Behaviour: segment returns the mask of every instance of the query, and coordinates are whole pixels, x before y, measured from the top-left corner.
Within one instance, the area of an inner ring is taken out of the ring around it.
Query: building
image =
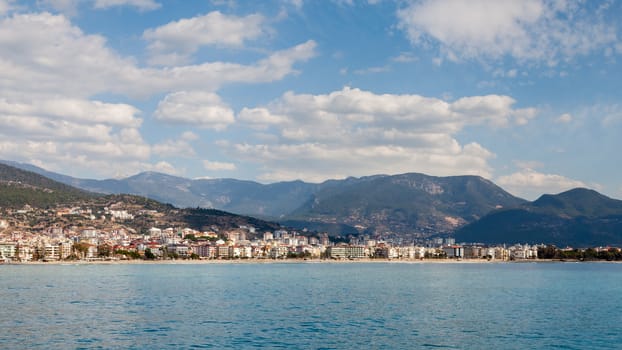
[[[331,246],[333,247],[328,247],[326,250],[326,255],[328,258],[335,259],[343,259],[347,258],[346,251],[346,247],[344,246]]]
[[[110,213],[113,218],[117,220],[130,220],[134,219],[134,215],[133,215],[129,213],[125,210],[110,210]]]
[[[289,251],[288,247],[283,245],[277,245],[279,246],[275,246],[270,249],[270,257],[273,259],[281,258],[285,258],[287,255]]]
[[[10,260],[15,259],[16,255],[16,245],[13,243],[0,243],[0,260]]]
[[[50,261],[59,260],[60,258],[60,246],[56,244],[45,244],[42,248],[42,252],[43,260],[46,261]]]
[[[443,247],[442,249],[445,253],[448,259],[449,258],[463,258],[464,256],[464,249],[462,246],[458,246],[454,245],[454,246]]]
[[[229,254],[230,250],[228,245],[218,245],[216,248],[216,257],[220,259],[227,259],[231,257]]]
[[[392,259],[399,258],[398,249],[395,249],[397,248],[386,246],[382,246],[380,247],[376,247],[375,250],[374,256],[378,258]]]
[[[170,244],[172,245],[167,245],[167,253],[170,254],[174,254],[180,257],[186,257],[190,255],[191,251],[187,245],[175,244]]]

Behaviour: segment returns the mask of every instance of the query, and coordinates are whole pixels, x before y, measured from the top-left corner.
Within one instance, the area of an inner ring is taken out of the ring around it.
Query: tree
[[[152,252],[150,248],[146,248],[148,249],[145,249],[145,259],[150,260],[155,260],[156,257],[154,253]]]
[[[546,247],[542,247],[538,248],[538,258],[543,259],[552,259],[556,257],[558,253],[557,249],[555,246],[551,245],[547,245]]]
[[[110,256],[112,249],[109,245],[105,244],[102,244],[97,247],[98,249],[98,256],[102,257],[106,257]]]
[[[583,253],[583,259],[587,261],[594,260],[596,260],[598,256],[598,254],[595,249],[591,248],[587,248]]]
[[[72,247],[73,253],[81,259],[85,258],[90,246],[88,243],[74,243]]]

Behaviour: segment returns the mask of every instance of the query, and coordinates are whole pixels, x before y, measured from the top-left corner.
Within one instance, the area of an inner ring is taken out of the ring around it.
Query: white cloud
[[[298,10],[302,9],[303,5],[304,5],[304,1],[302,0],[285,0],[285,2],[291,4],[294,8]]]
[[[272,114],[268,109],[264,108],[248,108],[244,107],[238,115],[240,121],[259,129],[266,129],[268,125],[277,125],[286,122],[288,117]]]
[[[38,99],[27,102],[11,102],[4,99],[0,98],[0,116],[20,116],[25,118],[31,116],[42,116],[47,117],[53,120],[60,120],[92,123],[103,123],[113,125],[129,127],[139,127],[143,121],[135,116],[141,112],[136,108],[127,104],[114,104],[97,101],[93,101],[59,97],[61,98]]]
[[[161,5],[153,0],[95,0],[94,7],[98,9],[105,9],[113,7],[126,6],[131,6],[136,8],[142,11],[148,11],[155,10],[161,7]]]
[[[203,164],[205,169],[209,171],[231,171],[236,170],[236,168],[235,164],[226,162],[221,162],[205,160],[204,159]]]
[[[100,142],[94,140],[60,141],[50,140],[50,138],[38,140],[25,140],[20,137],[8,137],[2,134],[2,142],[0,142],[0,158],[20,161],[28,163],[39,164],[46,169],[70,175],[84,174],[84,169],[103,177],[115,177],[132,175],[140,171],[153,169],[153,165],[148,162],[151,153],[150,146],[144,143],[143,139],[128,140],[127,137],[131,132],[126,135],[113,135],[110,141]]]
[[[404,52],[399,55],[391,59],[392,61],[402,63],[409,63],[417,61],[418,59],[414,54],[406,52]]]
[[[147,97],[157,94],[168,94],[159,111],[163,120],[175,122],[178,117],[169,113],[176,111],[188,112],[181,116],[183,122],[219,129],[233,122],[233,112],[213,92],[229,82],[250,83],[271,82],[297,72],[293,66],[314,56],[316,43],[312,41],[271,53],[254,63],[214,62],[168,68],[142,68],[133,58],[121,56],[109,47],[104,36],[86,34],[65,16],[46,13],[26,13],[0,18],[0,108],[0,158],[45,164],[47,168],[65,173],[85,172],[99,176],[125,176],[140,171],[156,169],[151,157],[183,151],[192,155],[192,147],[188,144],[199,136],[191,132],[182,135],[180,141],[165,141],[161,144],[151,145],[143,140],[139,127],[142,125],[141,110],[127,103],[116,103],[114,99],[126,101],[136,97]],[[112,96],[109,101],[94,100],[94,96]],[[176,96],[172,91],[189,91]],[[171,105],[171,101],[181,102],[179,106]],[[211,92],[195,93],[196,89]]]
[[[265,106],[244,109],[238,116],[238,122],[263,131],[254,143],[249,141],[242,143],[223,142],[219,144],[229,155],[242,160],[259,163],[264,167],[259,179],[269,181],[299,179],[317,181],[339,177],[417,171],[438,175],[474,174],[489,177],[492,173],[487,161],[495,155],[474,141],[461,146],[454,135],[468,125],[510,126],[522,122],[516,116],[523,118],[524,110],[512,108],[515,101],[509,97],[495,95],[466,97],[453,102],[416,95],[401,95],[379,94],[346,87],[341,90],[322,95],[314,95],[286,93],[280,98]]]
[[[152,149],[153,153],[161,157],[192,157],[196,155],[194,148],[188,142],[182,138],[181,140],[166,140],[163,142],[153,145]]]
[[[25,91],[28,95],[45,94],[59,94],[75,98],[89,96],[102,92],[115,90],[114,84],[123,84],[136,85],[130,82],[142,75],[132,60],[122,58],[106,47],[106,39],[97,35],[86,35],[78,28],[73,26],[64,16],[44,13],[18,15],[0,20],[0,49],[3,53],[0,63],[0,77],[5,83],[1,87],[10,96],[23,96]]]
[[[499,60],[509,56],[520,62],[536,62],[555,66],[559,61],[572,60],[575,56],[599,52],[617,43],[615,28],[604,21],[601,10],[579,7],[575,1],[547,1],[543,0],[503,1],[477,0],[468,1],[456,0],[425,0],[415,2],[398,11],[399,25],[414,45],[438,45],[439,53],[445,58],[455,61],[464,59],[487,60]]]
[[[78,6],[81,0],[38,0],[37,3],[40,6],[46,9],[52,9],[70,17],[76,16],[78,12]]]
[[[180,175],[180,171],[176,167],[169,163],[165,161],[161,161],[152,166],[152,170],[159,172],[168,174],[173,175]]]
[[[573,119],[572,115],[568,113],[565,113],[556,118],[556,122],[559,123],[570,123]]]
[[[485,96],[478,96],[461,98],[452,104],[452,109],[457,112],[467,115],[475,120],[487,121],[495,125],[505,126],[513,120],[516,124],[521,125],[526,124],[528,120],[534,117],[537,111],[533,108],[521,109],[512,109],[511,106],[515,103],[514,99],[508,96],[490,95]]]
[[[199,136],[195,133],[191,131],[186,131],[181,135],[181,139],[185,141],[194,141],[200,138],[199,137]]]
[[[172,22],[158,28],[145,30],[142,37],[150,42],[149,48],[153,55],[150,63],[158,65],[175,65],[187,63],[193,53],[202,46],[215,45],[241,47],[246,41],[256,39],[265,33],[264,25],[265,19],[262,15],[254,14],[243,17],[225,15],[217,11],[204,15]]]
[[[498,177],[495,181],[498,185],[511,193],[527,199],[533,200],[544,194],[556,194],[573,188],[582,187],[589,187],[584,182],[572,179],[556,174],[547,174],[539,172],[526,168],[512,174]]]
[[[234,82],[251,83],[276,81],[296,72],[293,68],[294,63],[308,60],[315,55],[315,42],[311,41],[273,53],[261,60],[249,65],[227,62],[213,62],[162,69],[140,68],[133,59],[122,57],[107,47],[105,38],[98,35],[86,35],[63,16],[44,13],[18,15],[0,20],[0,50],[3,54],[0,60],[0,80],[7,89],[3,89],[3,97],[30,95],[49,92],[75,97],[87,97],[102,93],[112,93],[133,96],[148,96],[155,93],[172,91],[197,89],[214,91],[225,84]]]
[[[191,91],[189,92],[184,91],[173,93],[168,95],[159,103],[154,115],[157,120],[169,123],[191,124],[206,128],[211,128],[217,130],[222,130],[235,121],[233,111],[222,101],[218,95],[209,92]]]

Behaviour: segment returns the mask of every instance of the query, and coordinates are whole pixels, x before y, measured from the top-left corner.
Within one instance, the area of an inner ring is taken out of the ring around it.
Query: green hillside
[[[73,202],[92,198],[96,195],[52,180],[32,172],[19,169],[4,164],[0,164],[0,207],[20,207],[27,204],[36,207],[45,207]]]
[[[622,245],[622,201],[609,198],[595,191],[586,189],[574,189],[557,195],[544,195],[534,202],[524,204],[519,208],[495,211],[475,222],[460,229],[456,234],[456,239],[463,242],[500,243],[540,243],[564,246],[586,247],[604,245]]]

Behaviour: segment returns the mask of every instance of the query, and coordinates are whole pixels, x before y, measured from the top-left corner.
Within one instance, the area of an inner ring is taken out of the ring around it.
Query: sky
[[[405,1],[371,0],[191,1],[137,0],[0,0],[0,159],[30,163],[52,171],[82,178],[122,178],[148,170],[190,178],[234,178],[268,183],[301,179],[308,182],[381,174],[422,173],[435,176],[480,175],[515,195],[532,200],[545,193],[557,193],[576,187],[588,187],[615,198],[622,198],[622,103],[622,1],[466,0]]]

